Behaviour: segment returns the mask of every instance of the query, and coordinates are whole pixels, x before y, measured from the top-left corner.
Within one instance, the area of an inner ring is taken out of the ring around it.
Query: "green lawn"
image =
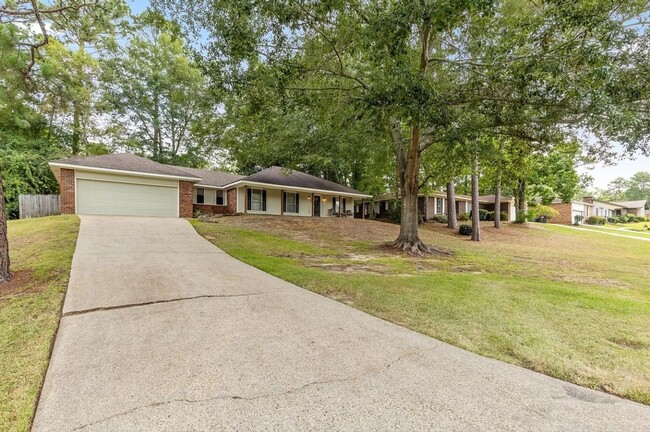
[[[519,365],[565,380],[650,404],[650,265],[650,243],[553,226],[507,226],[500,231],[485,226],[483,242],[473,243],[438,224],[421,229],[423,239],[454,252],[452,257],[409,257],[395,254],[379,246],[397,235],[397,226],[373,221],[241,216],[219,219],[218,223],[192,222],[198,232],[233,256],[279,277],[377,316],[480,354]]]
[[[622,228],[632,230],[637,230],[646,232],[650,233],[650,229],[649,231],[647,227],[650,227],[650,222],[640,222],[636,223],[616,224],[608,224],[605,226],[609,227]]]
[[[11,284],[0,284],[0,431],[23,431],[29,429],[37,399],[47,367],[67,284],[78,231],[78,218],[74,216],[58,216],[9,222],[8,231],[14,279]]]
[[[596,232],[600,232],[606,234],[610,233],[629,236],[639,238],[650,239],[650,231],[646,231],[626,229],[621,229],[620,226],[607,225],[603,226],[581,225],[580,224],[580,228],[585,229],[589,229]]]

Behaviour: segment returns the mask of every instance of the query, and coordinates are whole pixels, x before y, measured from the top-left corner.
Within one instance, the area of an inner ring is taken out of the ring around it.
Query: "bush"
[[[639,222],[639,218],[634,215],[628,215],[627,217],[628,223],[635,223]]]
[[[538,204],[538,205],[530,207],[528,213],[528,220],[538,221],[542,220],[543,221],[550,220],[555,217],[559,214],[555,209],[549,206]]]
[[[508,221],[508,212],[504,211],[503,210],[500,214],[500,220],[503,221]]]
[[[470,219],[470,213],[468,212],[463,212],[458,215],[458,220],[461,221],[469,221]]]
[[[488,212],[486,216],[486,221],[494,221],[495,219],[495,213],[493,212]]]
[[[518,210],[517,211],[516,216],[515,223],[520,224],[526,223],[528,219],[528,214],[525,212]]]
[[[613,217],[608,217],[607,219],[607,223],[614,224],[616,224],[618,222],[617,218]]]
[[[628,220],[626,216],[619,216],[615,219],[617,219],[617,223],[621,223],[624,224],[628,222]]]
[[[463,224],[459,226],[459,234],[463,235],[468,236],[472,234],[472,226],[467,224]]]
[[[432,220],[436,222],[442,223],[446,223],[448,222],[448,218],[447,215],[441,214],[437,214],[432,217]]]
[[[489,213],[487,210],[483,209],[479,209],[479,220],[482,221],[486,221]]]
[[[590,216],[586,221],[587,224],[592,225],[604,225],[606,220],[605,219],[604,217],[598,216]]]
[[[642,216],[638,216],[637,218],[638,222],[645,222],[649,220],[646,217]]]

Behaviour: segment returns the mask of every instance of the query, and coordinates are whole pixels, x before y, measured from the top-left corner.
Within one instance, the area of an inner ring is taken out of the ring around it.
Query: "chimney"
[[[583,197],[583,202],[591,204],[593,204],[594,198],[593,200],[593,196],[585,196],[587,197]]]

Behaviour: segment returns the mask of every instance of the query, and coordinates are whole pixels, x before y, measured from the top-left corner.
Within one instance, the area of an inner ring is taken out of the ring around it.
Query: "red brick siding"
[[[191,218],[193,215],[193,183],[185,181],[179,181],[179,217],[186,218]]]
[[[237,209],[237,189],[231,189],[227,191],[227,204],[224,206],[205,204],[194,204],[193,207],[194,211],[199,211],[203,214],[210,215],[221,214],[225,214],[232,215],[236,213]]]
[[[572,215],[572,203],[555,203],[550,206],[560,213],[551,219],[551,223],[568,224],[573,224]]]
[[[227,214],[236,214],[237,212],[237,189],[233,188],[227,191]]]
[[[75,214],[75,171],[70,169],[60,168],[60,214]]]

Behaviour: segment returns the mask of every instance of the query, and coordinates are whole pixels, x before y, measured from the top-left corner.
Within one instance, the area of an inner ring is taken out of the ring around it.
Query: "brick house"
[[[354,217],[355,204],[372,197],[347,186],[328,181],[302,172],[275,167],[268,168],[250,176],[245,176],[218,171],[196,169],[163,164],[130,154],[112,154],[106,155],[74,158],[50,161],[49,165],[60,185],[61,214],[89,214],[176,217],[191,217],[198,212],[205,214],[235,214],[240,213],[329,217]]]
[[[646,200],[608,202],[595,199],[589,196],[581,200],[577,200],[565,203],[558,199],[554,201],[551,205],[560,214],[552,219],[552,223],[567,224],[574,224],[576,216],[583,216],[581,223],[592,216],[598,216],[606,218],[627,215],[644,216],[645,210]]]

